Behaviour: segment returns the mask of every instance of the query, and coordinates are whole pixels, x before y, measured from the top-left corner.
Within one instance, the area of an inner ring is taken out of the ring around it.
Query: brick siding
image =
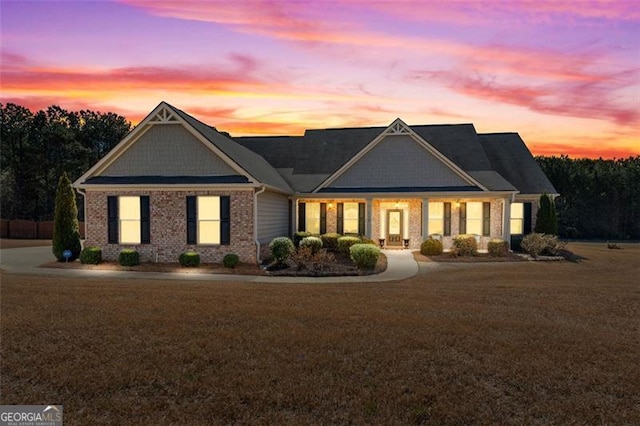
[[[120,251],[125,248],[134,248],[139,252],[142,261],[159,262],[177,262],[180,254],[188,250],[199,252],[202,263],[220,263],[226,253],[236,253],[242,262],[256,263],[256,247],[254,239],[253,191],[165,191],[141,190],[139,191],[86,191],[86,237],[85,246],[101,246],[104,260],[117,260]],[[191,245],[186,243],[186,199],[188,195],[230,196],[231,208],[231,245]],[[108,244],[107,205],[107,196],[142,196],[146,195],[150,196],[151,243],[135,245]]]

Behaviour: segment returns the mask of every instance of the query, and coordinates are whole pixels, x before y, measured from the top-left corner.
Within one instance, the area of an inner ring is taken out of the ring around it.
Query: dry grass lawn
[[[1,404],[64,404],[65,424],[301,424],[336,423],[399,424],[440,423],[557,424],[640,424],[640,245],[622,245],[623,250],[607,250],[603,244],[571,244],[569,248],[587,259],[581,262],[466,264],[447,264],[424,268],[417,277],[400,282],[348,284],[264,284],[137,280],[69,279],[2,274],[1,348]]]

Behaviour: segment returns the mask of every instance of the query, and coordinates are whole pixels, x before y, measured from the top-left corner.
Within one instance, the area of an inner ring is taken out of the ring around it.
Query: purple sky
[[[640,154],[640,1],[363,1],[148,1],[144,0],[100,1],[0,1],[1,65],[0,103],[15,102],[35,110],[54,104],[73,110],[85,108],[121,113],[136,123],[162,99],[231,134],[300,134],[307,128],[388,125],[398,116],[409,124],[473,122],[479,132],[519,131],[534,153],[616,158]]]

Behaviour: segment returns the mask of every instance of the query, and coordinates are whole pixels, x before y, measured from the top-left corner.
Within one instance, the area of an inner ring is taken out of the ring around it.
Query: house
[[[145,261],[175,262],[185,250],[196,250],[205,262],[219,262],[226,253],[237,253],[243,262],[254,262],[264,254],[270,240],[299,230],[319,234],[330,232],[364,235],[389,247],[418,249],[422,241],[430,236],[441,239],[447,249],[457,234],[475,234],[482,250],[493,237],[509,241],[511,236],[531,232],[540,194],[556,192],[517,133],[478,134],[472,124],[410,126],[398,119],[386,127],[309,130],[302,136],[264,137],[231,137],[222,133],[162,101],[129,135],[73,184],[85,197],[86,245],[102,247],[104,259],[116,259],[122,248],[135,248]]]

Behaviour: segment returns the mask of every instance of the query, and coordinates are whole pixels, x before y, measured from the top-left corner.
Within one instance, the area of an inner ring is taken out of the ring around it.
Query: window
[[[359,203],[343,203],[343,209],[344,214],[343,219],[343,234],[359,234]]]
[[[305,228],[306,232],[313,234],[320,234],[320,203],[305,203],[306,205]]]
[[[187,196],[187,244],[211,244],[230,245],[230,196]]]
[[[197,216],[198,244],[220,244],[220,197],[216,196],[197,196]]]
[[[429,234],[437,234],[444,235],[444,203],[436,202],[428,204],[428,230]]]
[[[141,241],[140,224],[140,197],[130,196],[119,197],[119,211],[120,233],[120,244],[139,244]]]
[[[520,235],[524,234],[524,207],[523,203],[512,203],[510,207],[510,229],[512,235]]]
[[[146,244],[150,243],[150,209],[149,196],[107,196],[108,223],[108,244]]]
[[[460,213],[459,228],[460,234],[471,234],[489,236],[490,234],[490,218],[491,202],[467,202],[460,204]]]

